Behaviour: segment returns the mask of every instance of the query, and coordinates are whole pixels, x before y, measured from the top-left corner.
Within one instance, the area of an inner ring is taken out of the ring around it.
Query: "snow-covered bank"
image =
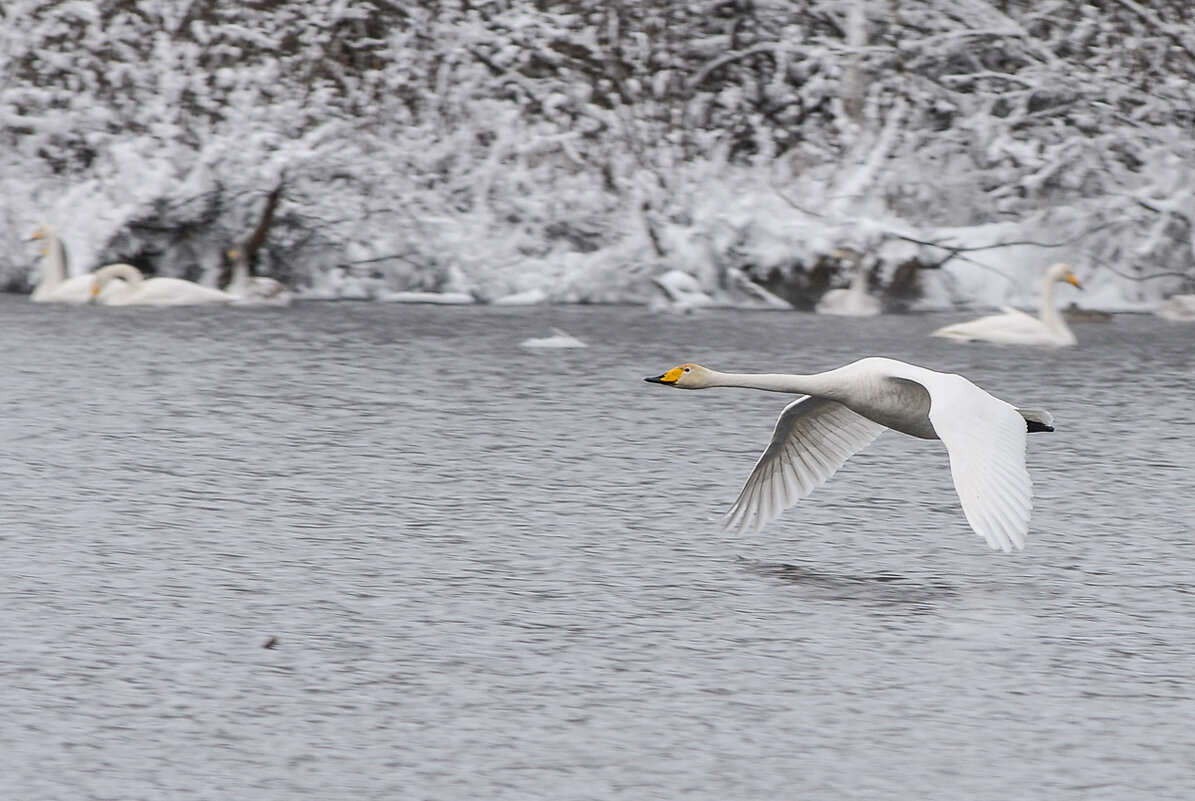
[[[682,273],[699,305],[808,308],[830,287],[845,286],[851,276],[840,250],[850,248],[865,254],[873,291],[892,310],[1035,304],[1039,274],[1056,259],[1072,263],[1086,284],[1080,305],[1111,310],[1143,310],[1190,285],[1179,269],[1159,269],[1175,260],[1151,261],[1151,252],[1177,246],[1149,216],[1147,205],[1158,201],[1154,185],[1142,186],[1130,194],[1044,209],[1015,220],[965,226],[917,226],[888,212],[835,213],[824,197],[827,187],[804,181],[799,202],[790,197],[791,185],[760,169],[723,165],[718,172],[708,169],[684,191],[691,201],[684,217],[646,222],[642,210],[620,210],[611,215],[624,233],[609,245],[585,252],[560,246],[547,255],[523,254],[518,231],[508,240],[487,227],[487,236],[473,235],[469,224],[439,220],[439,257],[423,262],[420,254],[393,256],[399,245],[392,231],[380,225],[371,238],[343,243],[324,241],[308,262],[287,264],[284,273],[301,296],[415,302],[571,303],[594,302],[654,303],[679,307],[693,303],[666,286],[669,274]],[[20,241],[44,220],[57,223],[67,244],[73,274],[113,261],[146,261],[155,272],[211,282],[219,268],[222,251],[237,241],[228,229],[187,224],[186,236],[164,235],[148,227],[146,211],[196,183],[194,175],[174,184],[160,177],[154,194],[149,176],[162,175],[145,164],[128,161],[106,181],[94,180],[75,185],[54,198],[44,184],[4,177],[5,195],[45,198],[47,203],[8,209],[6,283],[12,290],[27,291],[37,277],[37,246]]]
[[[681,309],[695,304],[811,308],[827,290],[849,283],[853,252],[888,310],[1033,304],[1040,273],[1053,261],[1069,261],[1088,288],[1079,303],[1113,309],[1148,308],[1172,293],[1195,289],[1195,146],[1190,137],[1195,95],[1195,23],[1157,11],[1143,17],[1127,7],[1037,10],[1034,4],[976,3],[967,22],[936,2],[903,5],[899,18],[863,2],[720,7],[700,16],[666,3],[486,7],[280,2],[266,10],[149,0],[124,5],[13,0],[0,38],[0,286],[27,292],[36,277],[37,250],[23,240],[42,222],[61,231],[74,275],[117,260],[150,272],[215,284],[229,249],[244,244],[271,190],[281,185],[280,201],[255,267],[306,295],[380,300],[526,303],[641,302]]]

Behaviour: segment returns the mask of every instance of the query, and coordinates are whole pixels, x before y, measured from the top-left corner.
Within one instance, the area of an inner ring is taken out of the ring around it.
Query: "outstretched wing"
[[[759,459],[736,500],[724,517],[725,527],[738,533],[749,529],[758,530],[823,483],[841,467],[848,458],[873,441],[885,428],[833,401],[807,396],[790,403],[779,417],[769,445]]]
[[[928,380],[920,381],[930,394],[929,420],[948,451],[952,477],[965,515],[972,528],[994,549],[1023,549],[1032,507],[1032,485],[1025,463],[1027,421],[1013,406],[989,394],[961,376],[939,374]]]

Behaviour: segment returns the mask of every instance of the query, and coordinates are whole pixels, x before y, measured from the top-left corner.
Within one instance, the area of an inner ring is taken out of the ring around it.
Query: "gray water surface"
[[[506,309],[303,303],[288,310],[60,308],[0,297],[0,797],[18,799],[1117,799],[1195,798],[1195,433],[1192,329],[1141,316],[1076,327],[1080,346],[1056,352],[953,344],[925,336],[955,315],[842,320],[792,313],[722,313],[667,318],[632,308]],[[813,372],[877,353],[962,373],[1009,402],[1053,411],[1059,431],[1031,436],[1029,462],[1038,498],[1025,552],[990,552],[960,514],[942,445],[888,433],[764,532],[734,539],[716,525],[768,438],[785,397],[742,390],[680,392],[641,381],[685,360],[723,369]],[[518,344],[557,326],[590,343],[586,350],[531,351]]]

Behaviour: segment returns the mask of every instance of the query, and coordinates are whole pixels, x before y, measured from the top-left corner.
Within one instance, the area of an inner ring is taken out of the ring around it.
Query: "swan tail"
[[[1042,410],[1022,409],[1016,409],[1025,420],[1027,425],[1027,431],[1031,433],[1038,432],[1053,432],[1055,429],[1052,415],[1047,411]]]

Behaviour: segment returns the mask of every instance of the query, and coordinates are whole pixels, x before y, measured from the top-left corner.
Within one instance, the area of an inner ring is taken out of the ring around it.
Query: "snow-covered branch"
[[[82,267],[100,258],[136,257],[151,268],[197,275],[253,224],[265,193],[287,173],[286,196],[271,224],[263,269],[294,267],[296,280],[313,280],[335,264],[369,264],[393,289],[468,281],[479,298],[525,289],[528,263],[555,282],[557,298],[632,299],[653,270],[686,269],[717,285],[734,270],[815,293],[829,253],[846,246],[877,253],[877,276],[891,276],[895,263],[934,266],[946,258],[985,261],[1072,244],[1101,264],[1141,258],[1160,274],[1195,263],[1187,182],[1194,180],[1195,26],[1181,2],[1035,3],[1024,0],[910,0],[895,5],[855,0],[779,2],[499,3],[288,1],[246,6],[215,0],[179,4],[164,0],[8,0],[0,33],[0,234],[15,238],[41,221],[63,222]],[[0,279],[18,286],[33,266],[32,254],[0,251]],[[682,264],[694,239],[701,267]]]

